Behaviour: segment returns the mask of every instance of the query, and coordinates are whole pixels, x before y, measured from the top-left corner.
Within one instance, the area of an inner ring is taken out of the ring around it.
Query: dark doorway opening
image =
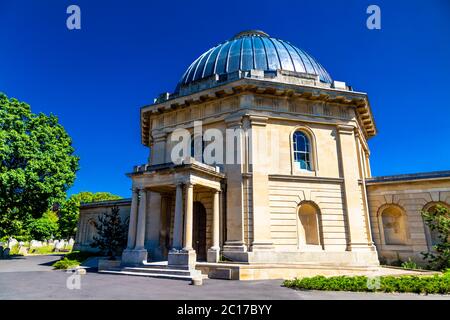
[[[207,217],[205,208],[201,202],[195,201],[193,204],[193,249],[195,249],[197,256],[197,261],[206,261],[207,257],[206,240],[206,219]]]

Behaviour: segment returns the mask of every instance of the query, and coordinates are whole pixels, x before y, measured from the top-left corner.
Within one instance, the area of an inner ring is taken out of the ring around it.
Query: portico
[[[172,163],[154,166],[148,165],[136,167],[133,173],[129,175],[133,181],[133,191],[129,222],[129,230],[127,247],[122,256],[122,265],[139,265],[151,260],[168,260],[169,266],[193,269],[198,259],[210,262],[218,262],[220,253],[221,225],[221,194],[224,188],[224,175],[214,167],[197,162],[192,159],[186,164],[176,165]],[[151,219],[151,223],[147,223],[146,219]],[[203,212],[202,217],[196,217]],[[195,218],[198,224],[193,224]]]

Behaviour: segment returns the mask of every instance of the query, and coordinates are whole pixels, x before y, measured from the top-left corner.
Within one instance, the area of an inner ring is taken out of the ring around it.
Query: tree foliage
[[[42,216],[53,203],[61,202],[65,199],[67,190],[74,182],[78,168],[79,157],[75,156],[72,141],[62,125],[58,123],[57,117],[53,115],[33,114],[29,105],[0,93],[0,237],[7,235],[19,235],[25,232],[27,223]]]
[[[29,222],[28,228],[30,232],[31,239],[40,240],[49,239],[53,238],[58,237],[58,218],[54,212],[49,210],[43,214],[43,216],[37,219],[33,219],[30,224]]]
[[[434,210],[423,211],[422,215],[426,224],[427,224],[431,231],[438,231],[438,242],[433,247],[433,252],[426,252],[422,253],[425,259],[427,259],[429,263],[429,267],[434,270],[443,270],[450,267],[450,211],[448,208],[438,205],[432,208]]]
[[[99,216],[97,222],[94,222],[94,225],[97,231],[98,236],[94,236],[93,240],[92,247],[97,248],[112,259],[124,248],[127,242],[127,230],[128,228],[126,224],[122,223],[121,218],[119,214],[119,208],[115,206],[111,208],[111,213],[106,212]]]
[[[79,217],[79,209],[81,203],[86,203],[102,201],[109,200],[114,200],[121,199],[121,197],[107,192],[99,192],[95,193],[89,192],[81,192],[71,196],[65,201],[61,205],[58,213],[59,217],[58,223],[61,236],[65,238],[74,237],[76,233],[77,224]]]

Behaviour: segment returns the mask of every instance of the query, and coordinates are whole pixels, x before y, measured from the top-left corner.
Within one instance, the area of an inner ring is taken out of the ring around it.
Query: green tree
[[[422,253],[425,259],[428,259],[429,267],[434,270],[443,270],[450,267],[450,210],[447,208],[440,205],[437,205],[430,210],[421,212],[425,222],[432,232],[434,230],[438,232],[438,242],[433,246],[434,252],[426,252]]]
[[[80,192],[69,197],[66,201],[61,204],[59,211],[59,218],[58,222],[60,235],[65,238],[74,237],[76,233],[77,224],[79,216],[79,208],[81,203],[98,202],[98,201],[113,200],[121,199],[121,197],[107,192],[99,192],[95,193],[89,192]]]
[[[49,239],[53,237],[58,237],[58,218],[55,212],[49,210],[43,214],[43,216],[37,219],[34,219],[29,223],[28,228],[32,239],[39,240]]]
[[[6,95],[0,93],[0,236],[19,235],[26,233],[25,227],[33,219],[38,219],[47,211],[51,204],[63,201],[66,196],[66,191],[74,182],[78,168],[79,157],[75,156],[72,141],[63,126],[59,124],[56,115],[33,114],[29,105],[14,98],[9,99]]]
[[[127,224],[122,223],[121,218],[119,214],[119,208],[115,206],[111,208],[111,213],[106,212],[99,216],[97,222],[94,222],[94,225],[97,231],[98,236],[94,236],[93,240],[91,247],[100,249],[100,251],[108,256],[113,260],[120,252],[125,246],[127,242],[127,231],[128,229]]]

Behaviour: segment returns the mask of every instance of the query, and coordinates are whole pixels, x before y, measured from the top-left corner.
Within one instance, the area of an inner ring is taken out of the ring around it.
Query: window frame
[[[318,166],[317,159],[316,142],[315,137],[311,129],[307,127],[303,126],[297,126],[292,131],[290,135],[291,162],[291,175],[310,176],[318,176]],[[295,160],[295,154],[296,152],[294,146],[294,137],[296,132],[301,132],[309,142],[309,158],[310,170],[300,168]]]

